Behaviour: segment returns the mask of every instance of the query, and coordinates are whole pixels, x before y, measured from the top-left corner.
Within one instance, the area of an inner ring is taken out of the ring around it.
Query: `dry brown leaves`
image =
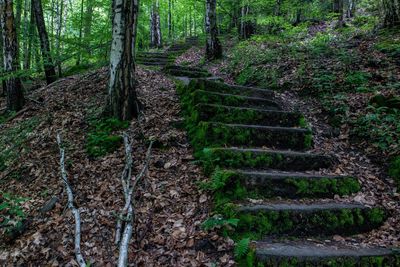
[[[76,205],[80,208],[82,219],[82,250],[86,260],[91,262],[95,266],[114,266],[118,255],[117,247],[113,244],[116,222],[116,214],[123,205],[122,187],[119,180],[124,164],[124,153],[122,147],[116,152],[97,160],[89,159],[85,152],[85,138],[88,128],[87,117],[95,110],[104,105],[108,76],[106,68],[86,74],[69,77],[58,81],[52,85],[36,91],[29,97],[43,102],[43,104],[29,103],[33,108],[4,126],[11,127],[20,121],[38,115],[42,121],[28,142],[29,152],[23,154],[14,168],[23,170],[21,180],[10,179],[0,184],[0,190],[11,192],[16,195],[30,198],[22,205],[29,216],[30,223],[26,232],[13,243],[3,247],[0,253],[0,264],[75,266],[73,247],[73,218],[65,206],[66,197],[59,173],[59,156],[56,141],[56,133],[61,130],[66,146],[67,169],[71,185],[74,191]],[[138,94],[145,108],[142,122],[133,121],[128,131],[133,142],[133,157],[136,172],[141,169],[146,153],[147,145],[146,140],[151,137],[157,139],[157,144],[152,153],[152,158],[148,174],[136,196],[136,225],[129,252],[129,262],[141,266],[211,266],[213,262],[225,265],[232,265],[230,253],[231,243],[212,232],[208,233],[201,230],[201,223],[209,216],[210,202],[209,196],[199,190],[196,184],[204,178],[199,167],[192,163],[193,157],[184,131],[173,127],[175,123],[181,121],[179,103],[173,83],[164,76],[156,72],[139,69],[137,75],[139,83]],[[50,212],[43,214],[38,211],[54,196],[61,199]]]

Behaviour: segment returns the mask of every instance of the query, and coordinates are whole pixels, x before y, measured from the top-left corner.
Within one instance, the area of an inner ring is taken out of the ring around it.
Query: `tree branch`
[[[124,139],[126,162],[121,178],[125,200],[125,205],[121,212],[121,216],[118,217],[117,224],[116,234],[115,241],[117,245],[120,241],[119,250],[118,267],[123,267],[127,266],[128,251],[129,247],[129,242],[131,238],[133,229],[134,213],[133,196],[139,183],[143,178],[147,172],[151,157],[151,152],[153,141],[151,141],[147,151],[145,160],[144,165],[141,171],[135,178],[135,180],[132,186],[130,186],[132,163],[133,163],[132,156],[132,149],[127,134],[124,134]],[[125,222],[125,226],[123,230],[122,237],[121,241],[122,220]]]
[[[71,187],[68,182],[67,173],[65,169],[65,151],[62,146],[62,142],[60,134],[58,132],[57,137],[57,142],[59,147],[60,153],[60,160],[61,178],[66,188],[68,199],[67,205],[73,214],[75,219],[75,236],[74,240],[75,252],[76,259],[80,267],[85,267],[86,265],[85,261],[81,252],[80,242],[81,236],[81,222],[80,213],[78,209],[74,206],[73,199],[74,199],[73,194]]]

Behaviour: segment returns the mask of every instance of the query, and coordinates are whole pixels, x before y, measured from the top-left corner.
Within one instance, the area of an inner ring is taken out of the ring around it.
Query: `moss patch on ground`
[[[86,149],[88,155],[94,158],[101,157],[116,150],[123,142],[122,136],[118,135],[114,135],[113,132],[124,129],[128,128],[129,122],[119,120],[111,118],[92,120],[90,123],[90,130],[87,136],[87,140]]]

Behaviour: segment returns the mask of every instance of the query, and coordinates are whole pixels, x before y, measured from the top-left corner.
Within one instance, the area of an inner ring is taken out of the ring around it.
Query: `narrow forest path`
[[[400,257],[395,250],[387,248],[368,246],[354,242],[337,242],[339,237],[356,235],[362,233],[366,233],[383,225],[389,214],[385,209],[377,205],[366,205],[350,201],[338,200],[336,196],[344,196],[359,192],[361,187],[358,177],[334,174],[338,159],[333,155],[311,153],[313,145],[312,131],[301,113],[289,111],[286,105],[276,97],[275,92],[264,89],[230,85],[223,83],[203,69],[183,66],[168,66],[165,71],[181,80],[183,85],[178,88],[186,121],[186,127],[197,157],[201,162],[207,175],[211,176],[211,181],[208,186],[214,193],[214,212],[224,217],[215,217],[208,222],[221,226],[232,223],[235,229],[228,227],[225,232],[240,244],[245,244],[250,240],[254,241],[248,251],[244,248],[238,257],[239,265],[260,264],[256,266],[301,266],[309,264],[321,266],[399,266]]]

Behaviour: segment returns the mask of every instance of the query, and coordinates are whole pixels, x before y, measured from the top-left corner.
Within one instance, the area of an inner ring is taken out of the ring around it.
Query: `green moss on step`
[[[274,197],[278,196],[296,198],[306,197],[310,198],[325,197],[332,197],[335,195],[348,195],[360,191],[360,185],[357,179],[350,177],[326,178],[316,178],[312,179],[302,178],[296,178],[276,179],[266,180],[261,183],[252,181],[255,178],[250,178],[240,173],[230,170],[224,170],[218,169],[211,175],[211,181],[204,187],[216,194],[217,202],[226,202],[246,199],[251,198],[257,199]]]
[[[228,218],[235,218],[239,219],[238,226],[233,234],[235,236],[251,233],[256,239],[261,239],[268,235],[277,234],[288,234],[297,236],[314,235],[331,235],[339,232],[343,234],[354,234],[368,231],[380,226],[386,218],[384,211],[378,208],[366,209],[354,209],[324,210],[316,211],[307,214],[287,211],[280,211],[236,212],[235,216],[232,216],[232,207]],[[300,229],[298,225],[302,226]]]

